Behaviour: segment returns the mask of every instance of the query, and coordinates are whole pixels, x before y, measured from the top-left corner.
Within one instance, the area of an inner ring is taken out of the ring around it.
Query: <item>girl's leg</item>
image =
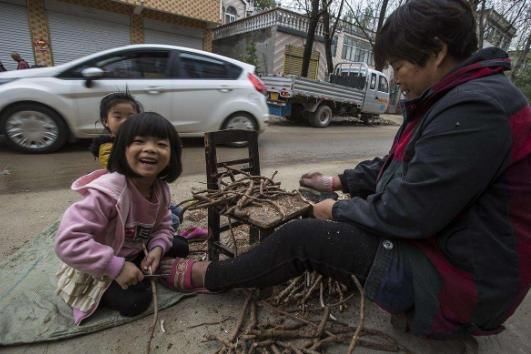
[[[364,283],[371,266],[379,243],[379,237],[367,233],[353,225],[341,222],[326,221],[314,219],[305,219],[290,222],[279,229],[250,251],[234,259],[225,261],[208,263],[202,262],[195,263],[192,269],[192,284],[197,287],[203,286],[212,291],[217,291],[235,287],[268,287],[284,282],[301,274],[305,271],[316,271],[323,275],[332,277],[347,284],[351,284],[351,274],[355,275]]]

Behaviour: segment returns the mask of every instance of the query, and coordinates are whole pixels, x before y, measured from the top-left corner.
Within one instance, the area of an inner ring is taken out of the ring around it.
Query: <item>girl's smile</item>
[[[127,162],[132,171],[141,177],[146,178],[150,181],[154,181],[157,177],[169,164],[171,152],[169,140],[156,137],[144,137],[136,136],[126,150],[126,154]]]

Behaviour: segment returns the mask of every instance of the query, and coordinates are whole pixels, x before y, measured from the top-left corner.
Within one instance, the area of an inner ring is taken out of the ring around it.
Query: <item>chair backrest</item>
[[[243,166],[236,168],[255,176],[260,176],[260,168],[258,146],[257,140],[258,136],[257,132],[252,130],[221,130],[219,131],[209,132],[204,135],[207,182],[207,189],[219,189],[219,176],[226,170],[225,166]],[[242,159],[219,161],[216,150],[217,146],[230,144],[238,142],[245,142],[248,150],[248,157]]]

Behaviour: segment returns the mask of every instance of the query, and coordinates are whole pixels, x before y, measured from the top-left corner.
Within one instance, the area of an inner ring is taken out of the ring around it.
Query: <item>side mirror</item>
[[[105,72],[101,69],[96,67],[88,67],[90,68],[86,68],[81,71],[82,76],[86,79],[85,84],[86,87],[88,88],[92,86],[92,81],[100,78],[103,77],[104,73]]]

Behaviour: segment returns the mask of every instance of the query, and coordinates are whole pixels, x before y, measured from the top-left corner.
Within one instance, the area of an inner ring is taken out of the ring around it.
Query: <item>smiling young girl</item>
[[[173,233],[169,208],[170,200],[170,191],[167,183],[175,181],[182,171],[181,158],[181,141],[173,126],[163,117],[156,113],[146,112],[131,116],[121,127],[116,137],[108,165],[108,171],[98,170],[80,178],[73,183],[72,189],[82,194],[82,199],[69,207],[64,214],[56,236],[55,250],[59,258],[64,262],[58,274],[58,294],[73,308],[75,324],[79,324],[93,313],[102,305],[117,311],[124,316],[135,316],[147,309],[152,299],[150,287],[144,276],[150,268],[153,272],[157,271],[161,258],[172,246]],[[148,252],[144,256],[144,245]]]

